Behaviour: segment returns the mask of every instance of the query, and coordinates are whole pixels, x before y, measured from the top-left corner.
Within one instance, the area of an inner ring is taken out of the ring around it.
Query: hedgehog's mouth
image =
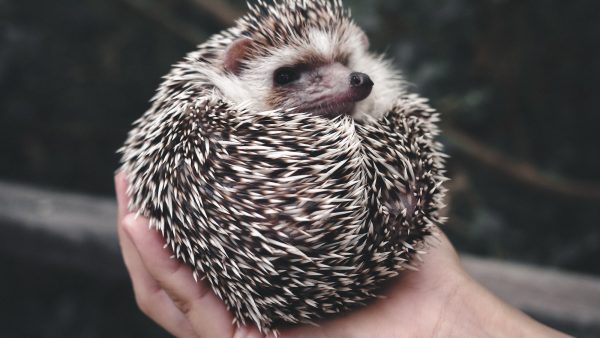
[[[353,111],[355,106],[355,102],[332,102],[324,103],[317,105],[305,109],[315,115],[324,117],[329,118],[333,118],[344,115],[350,115]]]
[[[322,96],[313,104],[307,104],[306,110],[312,112],[313,114],[329,118],[334,118],[343,115],[352,115],[357,102],[363,101],[371,94],[373,83],[368,76],[364,75],[365,79],[363,84],[355,86],[352,86],[340,93],[337,93],[333,95],[326,95]]]
[[[348,90],[345,94],[322,98],[318,103],[312,104],[308,104],[307,106],[303,107],[305,111],[308,111],[315,115],[322,116],[328,118],[333,118],[344,115],[352,115],[357,102],[359,102],[367,98],[370,93],[370,89],[367,93],[358,93],[352,90]]]

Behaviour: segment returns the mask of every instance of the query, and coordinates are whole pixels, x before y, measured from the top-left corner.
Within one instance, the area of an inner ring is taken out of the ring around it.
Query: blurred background
[[[568,1],[550,0],[380,0],[370,1],[346,0],[357,22],[366,30],[374,50],[386,53],[404,73],[413,90],[431,99],[431,105],[442,113],[443,142],[451,156],[448,164],[450,175],[449,222],[444,229],[461,252],[558,270],[586,278],[600,277],[600,111],[597,101],[600,78],[600,2],[591,0]],[[1,186],[0,225],[7,235],[0,242],[0,337],[162,337],[166,335],[137,311],[116,250],[105,259],[92,254],[78,257],[81,247],[91,252],[98,238],[87,237],[66,256],[80,263],[67,264],[63,256],[51,254],[56,245],[38,230],[22,230],[20,219],[40,227],[58,220],[32,210],[59,197],[73,208],[83,201],[112,208],[113,172],[118,166],[117,148],[123,143],[131,123],[149,107],[148,101],[170,66],[214,33],[230,25],[245,9],[244,1],[174,0],[0,0],[0,176]],[[49,228],[43,233],[66,232],[69,238],[76,230]],[[572,333],[584,336],[599,332],[588,327]],[[69,192],[42,198],[47,191]]]

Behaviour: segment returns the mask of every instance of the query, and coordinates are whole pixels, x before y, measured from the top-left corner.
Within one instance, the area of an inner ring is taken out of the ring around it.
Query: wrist
[[[454,293],[448,296],[445,307],[440,318],[439,332],[434,332],[434,336],[441,337],[462,337],[466,336],[497,337],[568,337],[563,334],[537,322],[521,311],[503,302],[483,287],[464,272],[461,278],[457,278],[457,285]]]

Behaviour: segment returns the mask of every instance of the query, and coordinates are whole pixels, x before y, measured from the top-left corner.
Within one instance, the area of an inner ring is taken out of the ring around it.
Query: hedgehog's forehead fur
[[[217,62],[208,67],[203,63],[198,64],[197,70],[205,74],[219,91],[232,102],[254,111],[270,110],[276,108],[268,106],[272,93],[273,79],[272,75],[278,68],[303,64],[319,65],[337,62],[346,65],[351,70],[369,75],[375,84],[372,94],[365,100],[357,104],[354,113],[354,118],[361,119],[367,116],[378,118],[391,109],[402,91],[401,77],[383,57],[369,53],[367,35],[350,19],[350,13],[344,8],[339,0],[285,0],[272,3],[261,1],[247,4],[251,12],[238,20],[235,26],[213,37],[203,48],[211,53],[223,55],[226,48],[239,38],[249,38],[253,41],[246,55],[241,62],[241,73],[236,75],[223,71],[221,63]]]
[[[238,21],[237,27],[242,30],[242,35],[252,38],[258,46],[262,47],[265,54],[269,54],[271,48],[288,44],[295,39],[299,39],[299,43],[305,42],[311,29],[322,31],[335,32],[342,35],[349,29],[355,28],[350,19],[349,12],[344,9],[340,1],[324,0],[283,0],[270,4],[263,1],[248,2],[249,13]]]

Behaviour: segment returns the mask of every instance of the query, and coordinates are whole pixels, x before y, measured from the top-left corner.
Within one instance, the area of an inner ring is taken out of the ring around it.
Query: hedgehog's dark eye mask
[[[289,84],[300,79],[300,71],[293,67],[282,67],[277,70],[274,74],[274,83],[281,86]]]

